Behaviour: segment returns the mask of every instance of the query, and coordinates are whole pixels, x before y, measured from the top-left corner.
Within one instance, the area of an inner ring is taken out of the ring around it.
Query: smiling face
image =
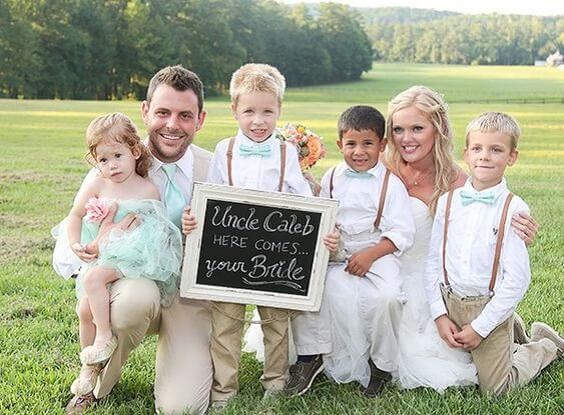
[[[135,173],[136,162],[139,157],[139,154],[133,154],[129,147],[123,143],[115,142],[102,142],[96,146],[96,166],[102,174],[104,178],[108,179],[115,183],[122,183],[126,181]]]
[[[245,136],[256,142],[262,142],[272,135],[280,114],[280,106],[279,101],[275,94],[268,92],[253,92],[251,93],[244,93],[239,96],[236,102],[232,106],[233,115],[238,122],[240,128]]]
[[[373,130],[348,130],[343,133],[342,139],[338,140],[337,144],[343,156],[346,163],[354,170],[360,172],[366,171],[374,167],[378,163],[380,152],[384,150],[386,145],[386,140],[380,138]]]
[[[511,138],[506,134],[498,132],[486,132],[474,131],[469,134],[468,139],[468,145],[464,151],[464,159],[470,170],[472,178],[472,184],[475,189],[479,191],[489,188],[498,184],[502,180],[506,167],[514,164],[519,153],[511,147]]]
[[[395,145],[399,152],[403,160],[407,163],[415,163],[433,158],[433,150],[437,133],[437,130],[428,118],[426,114],[414,106],[409,106],[394,113],[392,119],[392,130],[391,135]]]
[[[199,112],[197,95],[191,90],[179,91],[168,85],[162,84],[157,87],[153,94],[150,102],[144,101],[142,105],[142,116],[148,131],[149,139],[149,149],[156,158],[165,163],[171,163],[180,159],[185,153],[188,147],[192,142],[196,133],[203,125],[206,115],[205,111]]]

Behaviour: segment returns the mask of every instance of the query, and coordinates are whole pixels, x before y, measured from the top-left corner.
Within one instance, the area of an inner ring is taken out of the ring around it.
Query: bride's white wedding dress
[[[440,338],[434,322],[431,318],[424,287],[424,265],[427,254],[433,221],[428,206],[422,201],[414,197],[410,197],[412,211],[416,225],[415,241],[411,249],[405,252],[401,258],[404,281],[403,289],[408,299],[404,306],[399,333],[399,370],[392,375],[402,388],[410,389],[420,387],[429,387],[441,392],[451,386],[460,386],[477,384],[477,373],[469,352],[459,349],[452,349]],[[245,336],[246,346],[244,351],[257,352],[257,359],[263,360],[262,332],[259,326],[251,325]]]
[[[448,386],[459,386],[477,384],[477,373],[469,352],[459,349],[450,348],[439,336],[435,323],[431,320],[428,302],[425,295],[424,276],[425,261],[427,254],[433,221],[428,206],[422,201],[414,197],[410,197],[412,211],[416,225],[415,241],[411,249],[405,252],[401,257],[404,280],[404,290],[408,299],[403,311],[399,334],[400,355],[398,372],[394,373],[394,377],[403,388],[410,389],[418,387],[430,387],[442,393]]]

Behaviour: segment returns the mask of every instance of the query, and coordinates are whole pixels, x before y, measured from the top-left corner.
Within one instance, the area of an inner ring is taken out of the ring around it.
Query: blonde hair
[[[433,149],[433,157],[435,173],[434,190],[430,200],[430,209],[434,215],[438,199],[441,195],[449,191],[458,174],[458,169],[454,163],[453,152],[453,132],[448,116],[448,106],[439,93],[425,86],[413,86],[399,94],[391,100],[388,106],[386,138],[388,142],[385,158],[386,162],[395,172],[399,172],[400,165],[403,161],[392,136],[393,130],[393,115],[399,111],[414,106],[423,113],[435,128],[436,134]]]
[[[521,134],[521,130],[516,120],[511,116],[505,113],[499,112],[486,112],[471,120],[466,129],[465,147],[468,147],[468,142],[469,136],[472,132],[493,133],[499,133],[504,134],[510,137],[511,151],[514,151],[517,147],[518,140]]]
[[[230,84],[230,94],[232,103],[236,106],[240,95],[256,92],[265,92],[274,94],[277,98],[280,105],[286,86],[285,78],[278,69],[270,65],[264,64],[249,63],[241,67],[233,73]]]
[[[122,113],[117,112],[100,116],[94,119],[87,128],[86,133],[86,140],[89,152],[89,157],[87,156],[89,163],[95,165],[95,161],[97,156],[96,149],[99,144],[116,142],[126,145],[135,156],[140,155],[136,161],[136,173],[143,177],[147,177],[148,171],[152,163],[152,157],[144,144],[142,143],[135,126],[131,119]]]

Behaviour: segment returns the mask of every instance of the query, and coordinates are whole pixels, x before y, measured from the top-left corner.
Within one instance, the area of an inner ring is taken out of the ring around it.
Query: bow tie
[[[242,156],[247,156],[256,155],[264,157],[269,157],[271,154],[271,149],[270,145],[249,145],[241,144],[239,147],[239,154]]]
[[[483,203],[489,205],[493,205],[495,198],[494,193],[490,191],[490,192],[479,194],[481,193],[475,193],[462,190],[460,193],[461,202],[464,207],[474,202],[478,202]]]
[[[365,179],[369,179],[373,177],[371,174],[364,171],[362,172],[358,172],[350,168],[345,170],[344,174],[348,177],[353,178]]]

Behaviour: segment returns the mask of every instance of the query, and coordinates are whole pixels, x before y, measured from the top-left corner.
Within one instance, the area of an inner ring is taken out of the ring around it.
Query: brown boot
[[[370,379],[369,383],[367,387],[363,392],[366,397],[378,397],[381,393],[384,387],[391,379],[391,374],[380,369],[376,367],[373,361],[369,358],[370,374]]]
[[[76,395],[70,400],[65,409],[66,414],[70,415],[74,415],[81,414],[86,410],[90,408],[96,404],[97,400],[93,393],[91,392],[85,395]]]

